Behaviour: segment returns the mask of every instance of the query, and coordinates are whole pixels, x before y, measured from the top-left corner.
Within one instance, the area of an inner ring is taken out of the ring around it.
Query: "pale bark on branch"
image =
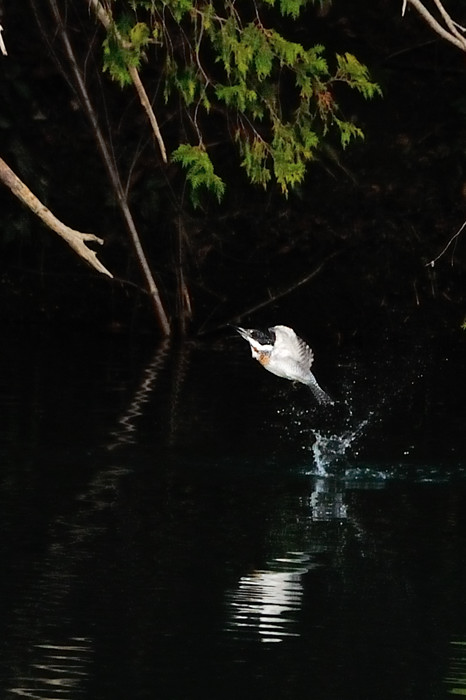
[[[8,55],[7,52],[6,48],[2,35],[3,28],[0,24],[0,51],[4,57]]]
[[[165,145],[163,139],[158,123],[147,94],[139,75],[138,71],[135,66],[128,65],[128,70],[135,88],[138,94],[141,104],[147,115],[152,129],[159,146],[162,159],[165,164],[168,160]],[[97,17],[107,31],[111,28],[113,22],[110,15],[101,4],[99,0],[86,0],[89,6],[94,12]],[[116,35],[123,48],[127,48],[131,45],[124,41],[116,30]]]
[[[106,275],[113,277],[110,271],[98,260],[96,252],[87,246],[87,242],[94,242],[102,245],[104,241],[93,234],[81,232],[71,228],[59,220],[32,192],[19,178],[4,160],[0,158],[0,181],[4,183],[19,200],[41,219],[44,224],[65,240],[74,251],[97,271]]]
[[[98,118],[89,95],[64,24],[56,0],[49,0],[65,50],[69,60],[74,80],[74,85],[92,127],[97,144],[99,150],[109,178],[115,193],[129,233],[139,263],[146,282],[149,294],[152,300],[161,329],[164,335],[169,336],[171,332],[170,323],[159,293],[158,289],[141,243],[135,223],[131,213],[118,170],[115,166],[109,149],[99,124]]]
[[[466,226],[466,220],[460,228],[450,239],[439,254],[425,265],[426,266],[434,267],[436,263],[440,258],[444,256],[444,255],[453,243],[455,243],[458,238],[465,228]],[[452,262],[453,265],[453,259]]]
[[[441,24],[420,0],[403,0],[402,11],[403,16],[407,5],[411,5],[421,16],[430,27],[442,38],[451,43],[461,50],[466,52],[466,37],[460,32],[465,32],[466,30],[453,20],[442,4],[441,0],[433,0],[436,7],[445,26]]]

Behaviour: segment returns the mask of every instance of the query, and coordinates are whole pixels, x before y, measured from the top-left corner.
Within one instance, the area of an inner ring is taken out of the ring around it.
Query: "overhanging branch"
[[[18,177],[2,158],[0,158],[0,179],[11,191],[15,196],[43,221],[47,227],[54,231],[67,242],[70,247],[82,258],[99,272],[107,275],[113,277],[110,271],[98,260],[96,252],[89,248],[86,243],[91,241],[103,245],[103,240],[93,234],[80,232],[69,227],[62,222],[44,205]]]
[[[159,146],[160,151],[163,162],[167,163],[167,155],[165,146],[156,117],[145,89],[140,78],[138,71],[135,66],[128,65],[127,67],[134,86],[138,94],[141,104],[147,115],[152,129]],[[101,4],[99,0],[87,0],[88,4],[104,27],[108,31],[111,27],[113,23],[110,15]],[[119,41],[124,48],[128,48],[127,44],[116,30],[116,35]]]
[[[2,35],[3,28],[0,24],[0,53],[1,51],[2,55],[7,56],[7,51]]]
[[[148,288],[162,332],[167,336],[171,333],[170,323],[142,245],[121,181],[119,173],[115,166],[108,146],[99,125],[99,121],[92,103],[79,67],[64,23],[61,16],[59,7],[56,0],[48,0],[56,22],[73,74],[75,88],[81,100],[83,107],[92,127],[97,144],[120,208],[129,232],[134,249]]]
[[[420,0],[403,0],[402,11],[402,17],[405,13],[406,6],[410,5],[415,8],[428,25],[441,37],[454,45],[462,51],[466,51],[466,39],[461,32],[465,32],[466,30],[453,20],[442,4],[440,0],[433,0],[434,3],[440,15],[441,20],[445,26],[441,24]]]

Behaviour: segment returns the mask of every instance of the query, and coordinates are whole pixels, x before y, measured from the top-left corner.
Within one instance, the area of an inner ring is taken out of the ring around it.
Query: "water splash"
[[[368,417],[363,420],[354,428],[346,431],[340,434],[333,432],[329,433],[314,429],[311,431],[314,438],[314,441],[311,448],[317,473],[320,476],[333,475],[344,470],[350,466],[348,451],[355,441],[363,434],[373,415],[372,412]]]

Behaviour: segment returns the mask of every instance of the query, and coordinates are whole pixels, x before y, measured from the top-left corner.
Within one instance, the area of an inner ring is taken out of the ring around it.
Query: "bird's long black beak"
[[[232,327],[245,339],[248,340],[251,336],[250,332],[248,330],[238,326],[233,325]]]

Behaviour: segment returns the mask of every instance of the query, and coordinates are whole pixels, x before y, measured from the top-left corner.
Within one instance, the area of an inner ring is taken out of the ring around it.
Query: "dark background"
[[[162,168],[133,90],[122,90],[100,71],[102,33],[83,5],[67,2],[67,22],[92,95],[124,178],[131,171],[130,204],[170,316],[176,316],[176,283],[173,265],[181,221],[185,239],[185,273],[193,304],[192,333],[213,331],[233,318],[249,317],[256,323],[287,322],[335,344],[368,331],[421,325],[435,332],[441,327],[458,329],[464,319],[465,236],[461,235],[434,267],[425,265],[439,254],[464,221],[465,173],[465,58],[458,49],[438,39],[411,9],[403,19],[399,2],[334,2],[327,15],[318,17],[311,7],[293,26],[294,38],[307,45],[317,41],[327,44],[328,53],[350,51],[367,64],[384,95],[369,102],[347,92],[341,95],[342,112],[362,126],[366,137],[343,152],[334,141],[324,145],[304,184],[286,200],[273,187],[266,193],[247,184],[226,139],[213,149],[212,157],[229,188],[221,206],[206,198],[201,209],[194,212],[184,196],[183,175],[173,166]],[[157,332],[156,321],[84,113],[59,66],[66,62],[45,2],[38,13],[27,2],[0,6],[9,56],[0,60],[0,154],[57,216],[74,228],[103,236],[106,245],[98,254],[117,279],[110,281],[86,268],[57,236],[43,227],[5,188],[0,189],[2,224],[0,231],[0,321],[15,324],[45,323]],[[169,148],[176,147],[176,124],[160,97],[154,102]],[[156,89],[156,75],[142,72],[149,94]],[[461,22],[461,3],[448,9]],[[247,312],[265,303],[260,311]]]

